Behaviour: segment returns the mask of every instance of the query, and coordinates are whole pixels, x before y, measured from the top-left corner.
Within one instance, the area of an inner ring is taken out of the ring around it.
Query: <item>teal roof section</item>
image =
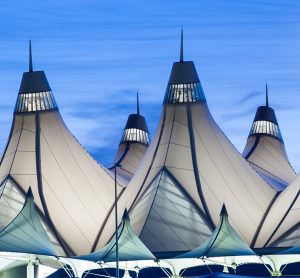
[[[30,187],[26,196],[26,200],[23,207],[19,213],[12,221],[12,222],[5,227],[0,231],[0,251],[7,252],[12,252],[27,253],[41,255],[57,256],[57,254],[46,231],[41,222],[37,211],[35,207],[33,195]]]
[[[238,234],[233,228],[230,224],[228,218],[228,214],[224,203],[220,215],[220,219],[219,223],[217,227],[209,238],[199,247],[187,253],[181,255],[176,258],[191,258],[212,257],[237,256],[256,255],[251,249],[241,238]]]
[[[122,220],[122,223],[118,230],[119,257],[119,261],[126,261],[149,260],[155,260],[156,258],[133,231],[131,227],[130,222],[129,216],[127,210],[125,209]],[[95,262],[112,262],[116,261],[116,246],[115,235],[108,244],[98,251],[91,253],[87,255],[75,257],[78,259],[87,260]]]

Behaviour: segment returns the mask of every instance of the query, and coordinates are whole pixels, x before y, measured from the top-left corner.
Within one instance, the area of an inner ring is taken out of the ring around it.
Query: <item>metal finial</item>
[[[31,40],[29,40],[29,72],[32,72],[33,70],[32,57],[32,53]]]
[[[268,94],[268,86],[266,83],[266,107],[269,107],[269,103]]]
[[[139,102],[139,96],[137,91],[137,114],[140,115],[140,111]]]
[[[180,54],[180,62],[183,62],[183,28],[181,31],[181,39]]]

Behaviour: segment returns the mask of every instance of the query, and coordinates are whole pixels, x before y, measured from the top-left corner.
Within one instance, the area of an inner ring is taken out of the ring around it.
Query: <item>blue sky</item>
[[[45,71],[63,116],[70,129],[82,144],[102,163],[108,166],[112,160],[128,115],[135,111],[135,91],[140,90],[141,112],[146,117],[152,136],[156,127],[167,82],[173,62],[178,60],[180,29],[184,27],[184,37],[185,60],[194,60],[212,113],[216,120],[228,137],[239,150],[243,149],[257,106],[264,103],[264,92],[265,82],[269,84],[270,105],[275,108],[290,160],[296,170],[300,171],[300,126],[299,122],[300,112],[300,1],[282,0],[240,0],[178,1],[174,0],[154,1],[131,1],[67,0],[53,1],[5,1],[1,1],[0,19],[0,146],[3,150],[9,132],[13,110],[22,74],[28,67],[28,39],[32,38],[34,69]]]

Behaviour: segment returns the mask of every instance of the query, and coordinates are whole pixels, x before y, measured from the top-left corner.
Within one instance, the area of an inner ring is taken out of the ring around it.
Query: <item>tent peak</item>
[[[0,232],[0,250],[3,252],[10,252],[27,253],[39,255],[56,256],[57,253],[40,219],[37,211],[35,206],[31,188],[29,187],[26,197],[25,201],[21,210],[12,220],[9,224],[4,227]]]
[[[29,198],[32,198],[33,200],[33,195],[31,187],[29,187],[29,188],[26,195],[28,199]]]
[[[119,249],[119,260],[122,261],[152,260],[156,258],[141,240],[133,231],[129,222],[128,212],[126,208],[124,211],[122,222],[118,229]],[[86,255],[75,257],[79,259],[86,260],[96,262],[102,262],[100,261],[109,262],[116,262],[116,244],[115,233],[110,241],[103,247],[101,249]]]
[[[197,248],[187,253],[177,256],[177,258],[191,258],[212,257],[235,256],[239,256],[254,255],[253,251],[248,245],[239,235],[231,225],[228,220],[228,216],[225,204],[223,204],[220,215],[220,219],[217,228],[213,232],[211,236]]]
[[[220,214],[220,216],[228,216],[228,213],[225,205],[223,202],[222,208]]]
[[[129,214],[128,215],[128,210],[125,208],[122,219],[123,221],[127,220],[130,221]]]

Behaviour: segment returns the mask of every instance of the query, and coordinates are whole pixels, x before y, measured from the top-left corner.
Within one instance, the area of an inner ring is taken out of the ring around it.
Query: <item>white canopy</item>
[[[11,130],[3,156],[0,162],[0,182],[5,193],[5,198],[10,199],[18,195],[17,199],[21,199],[31,185],[36,205],[44,217],[45,223],[52,235],[64,250],[65,254],[73,255],[91,252],[98,239],[98,235],[105,224],[107,215],[113,210],[114,200],[114,179],[112,173],[96,162],[71,133],[63,121],[44,73],[30,70],[29,72],[24,73],[21,85]],[[14,217],[20,208],[16,202],[12,202],[8,205],[10,209],[9,217]],[[121,195],[126,181],[118,177],[118,194]],[[8,204],[2,203],[3,207]]]
[[[141,164],[126,189],[119,203],[120,210],[128,207],[133,228],[152,252],[188,251],[202,244],[217,225],[222,204],[225,203],[232,220],[232,226],[249,245],[257,235],[259,224],[264,221],[265,213],[275,196],[276,192],[249,164],[234,147],[218,126],[211,115],[196,71],[193,62],[179,62],[174,63],[166,93],[160,121],[154,138]],[[113,225],[113,217],[111,214],[101,235],[98,247],[103,246],[107,241]],[[198,236],[190,222],[202,227],[203,234]]]

